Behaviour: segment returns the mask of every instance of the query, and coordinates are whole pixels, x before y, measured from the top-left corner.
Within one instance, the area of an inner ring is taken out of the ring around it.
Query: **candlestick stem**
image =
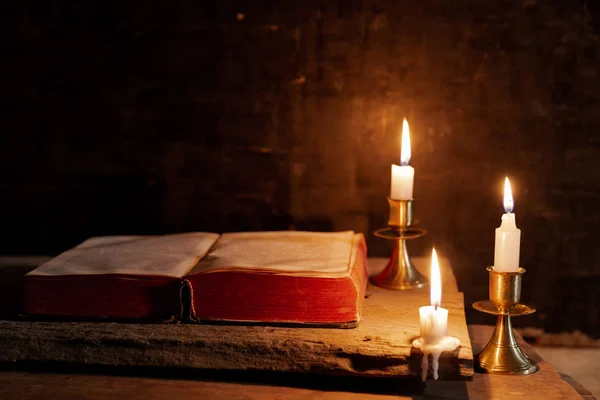
[[[372,282],[378,286],[394,290],[404,290],[423,287],[428,283],[427,278],[418,271],[412,262],[408,252],[406,241],[426,234],[426,230],[411,228],[414,217],[414,200],[395,200],[388,197],[389,209],[389,215],[388,228],[381,229],[375,232],[375,236],[395,241],[393,251],[389,260],[384,270],[371,278]]]
[[[428,283],[426,278],[418,271],[412,262],[408,253],[406,244],[406,240],[398,239],[395,244],[392,254],[385,269],[380,273],[372,277],[372,281],[377,285],[386,288],[396,290],[404,290],[423,287]]]

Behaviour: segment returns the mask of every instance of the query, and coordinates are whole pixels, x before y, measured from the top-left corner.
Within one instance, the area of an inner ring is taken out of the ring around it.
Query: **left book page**
[[[182,277],[205,255],[219,237],[217,233],[199,232],[156,236],[116,236],[94,237],[63,253],[27,274],[30,278],[34,276],[45,277],[73,275],[103,275],[110,274],[156,276]]]
[[[180,293],[181,278],[208,252],[220,235],[213,233],[195,232],[160,236],[111,236],[91,238],[33,270],[25,276],[23,311],[30,315],[72,318],[97,318],[166,320],[181,313]]]

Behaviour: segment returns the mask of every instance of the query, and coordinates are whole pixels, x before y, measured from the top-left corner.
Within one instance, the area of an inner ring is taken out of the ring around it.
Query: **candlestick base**
[[[536,363],[527,357],[520,348],[515,338],[512,330],[511,319],[511,315],[498,315],[497,323],[493,334],[485,348],[475,357],[475,367],[477,371],[495,374],[528,375],[537,372],[539,368]]]
[[[396,290],[405,290],[424,287],[428,282],[427,278],[418,271],[412,262],[407,250],[406,241],[426,235],[426,230],[411,227],[414,216],[414,200],[395,200],[388,198],[389,207],[390,207],[388,224],[389,228],[380,229],[374,232],[374,235],[381,238],[395,241],[393,252],[384,270],[378,274],[371,277],[371,281],[376,285],[387,289]]]
[[[474,357],[476,371],[494,374],[527,375],[537,372],[539,368],[536,363],[527,357],[520,348],[516,340],[512,329],[511,316],[527,315],[536,311],[534,307],[519,304],[520,297],[522,276],[526,270],[520,268],[518,272],[497,272],[491,267],[486,268],[490,275],[489,287],[490,291],[490,301],[480,301],[473,304],[474,309],[497,316],[497,321],[495,329],[489,341],[482,351]]]

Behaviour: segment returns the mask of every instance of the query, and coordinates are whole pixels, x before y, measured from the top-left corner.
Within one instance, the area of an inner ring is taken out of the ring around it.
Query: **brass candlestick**
[[[519,268],[518,272],[502,272],[494,271],[493,267],[488,267],[489,277],[489,301],[481,301],[474,303],[473,307],[479,311],[498,316],[495,329],[489,341],[485,347],[475,358],[477,371],[495,374],[529,375],[539,370],[537,364],[526,356],[519,347],[512,329],[511,316],[520,316],[534,313],[536,308],[519,303],[520,299],[522,276],[525,272],[524,268]]]
[[[411,227],[414,219],[414,199],[408,200],[395,200],[388,197],[389,209],[388,228],[380,229],[374,232],[375,236],[386,239],[395,241],[394,249],[386,267],[383,271],[371,278],[372,282],[378,286],[394,290],[404,290],[423,287],[428,283],[427,278],[422,275],[415,267],[411,260],[407,250],[406,241],[412,239],[422,236],[426,234],[426,230]]]

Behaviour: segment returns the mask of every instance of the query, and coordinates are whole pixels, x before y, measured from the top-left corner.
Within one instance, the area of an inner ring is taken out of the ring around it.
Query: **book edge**
[[[367,265],[367,250],[365,236],[361,233],[354,233],[353,242],[348,265],[348,273],[343,276],[338,276],[334,277],[306,276],[285,273],[281,274],[269,274],[273,275],[292,276],[325,279],[350,279],[356,292],[356,311],[354,320],[346,322],[331,322],[321,323],[297,321],[279,321],[275,322],[263,321],[244,321],[224,319],[205,319],[197,316],[194,306],[193,295],[194,289],[191,281],[184,277],[183,280],[186,284],[190,293],[189,297],[190,305],[189,303],[190,316],[186,319],[192,322],[212,324],[257,325],[282,326],[294,326],[332,328],[356,328],[360,322],[362,315],[362,305],[364,301],[364,294],[369,280]],[[365,279],[361,289],[359,286],[357,280],[353,278],[353,274],[359,254],[364,259],[361,263]],[[191,275],[194,276],[202,276],[210,273],[229,272],[238,272],[238,270],[226,269],[220,269],[216,271],[199,272]],[[240,273],[261,274],[255,270],[239,269]]]

